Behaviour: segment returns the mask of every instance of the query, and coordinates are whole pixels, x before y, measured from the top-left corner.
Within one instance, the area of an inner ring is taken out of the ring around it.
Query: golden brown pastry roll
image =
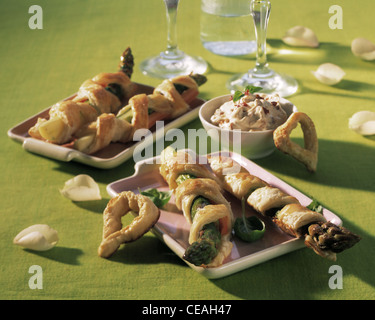
[[[136,86],[124,72],[120,71],[121,72],[109,73],[100,73],[97,75],[93,77],[92,81],[95,82],[104,87],[106,87],[109,85],[115,84],[121,87],[122,95],[121,93],[122,98],[121,105],[125,103],[129,98],[133,96],[135,92]],[[114,111],[117,113],[118,109]]]
[[[82,152],[89,154],[92,154],[102,149],[107,146],[112,142],[118,142],[125,143],[132,140],[135,131],[148,126],[147,104],[148,100],[146,94],[141,94],[133,97],[128,101],[133,111],[133,115],[132,123],[118,118],[113,114],[109,113],[105,113],[99,116],[96,120],[80,130],[76,135],[79,139],[75,143],[74,147]]]
[[[234,195],[237,199],[241,200],[243,197],[247,197],[251,192],[258,188],[263,187],[268,185],[265,181],[251,174],[245,169],[233,160],[227,157],[217,156],[211,157],[209,159],[210,166],[215,174],[219,178],[222,183],[224,189]]]
[[[190,110],[190,107],[183,97],[177,90],[174,83],[179,83],[189,88],[196,89],[198,92],[198,87],[195,81],[191,77],[187,76],[182,76],[172,79],[168,79],[164,80],[161,84],[156,87],[153,94],[161,94],[170,101],[173,107],[172,111],[167,118],[170,119],[176,118]]]
[[[152,93],[154,94],[148,95],[148,107],[150,110],[164,114],[171,114],[173,110],[173,106],[172,102],[167,99],[163,95],[156,93],[158,94]]]
[[[76,135],[78,137],[85,136],[87,139],[78,139],[76,142],[75,148],[79,148],[79,150],[87,154],[92,154],[102,149],[107,146],[112,142],[126,142],[130,139],[132,132],[132,126],[128,122],[119,120],[112,114],[105,114],[107,113],[101,115],[93,122],[87,126],[81,129]],[[78,146],[77,144],[81,144]]]
[[[307,228],[310,224],[315,223],[322,222],[326,222],[326,220],[322,214],[308,209],[300,204],[295,203],[284,206],[277,214],[274,220],[277,225],[284,231],[291,235],[299,238],[304,236],[307,232]]]
[[[285,193],[278,188],[269,186],[268,186],[257,189],[251,193],[246,202],[251,206],[257,211],[264,215],[272,215],[276,212],[272,211],[283,207],[288,204],[294,203],[295,204],[299,204],[299,202],[296,198]]]
[[[222,204],[226,206],[231,214],[232,215],[232,213],[230,205],[223,195],[221,188],[214,180],[205,178],[199,178],[195,179],[189,179],[185,181],[178,186],[175,191],[176,205],[179,210],[182,210],[187,221],[191,224],[192,223],[191,214],[191,208],[193,201],[196,197],[201,196],[209,200],[211,204]],[[230,223],[232,223],[233,217],[230,218]]]
[[[219,183],[218,178],[205,166],[195,162],[198,160],[192,158],[190,154],[184,151],[178,151],[174,154],[168,154],[166,157],[163,151],[161,157],[165,157],[164,158],[160,167],[160,173],[168,184],[170,189],[173,190],[177,188],[177,184],[176,180],[180,175],[185,173],[190,174],[197,178],[208,178],[213,180],[217,183]]]
[[[91,106],[95,108],[98,114],[105,113],[117,112],[121,105],[120,99],[113,94],[107,90],[102,86],[95,82],[91,79],[84,82],[79,89],[77,95],[74,99],[74,101],[88,101]]]
[[[85,124],[95,120],[98,115],[98,111],[88,104],[69,100],[65,100],[52,106],[49,112],[50,119],[54,119],[58,118],[62,121],[58,123],[59,129],[57,131],[57,135],[52,134],[49,141],[59,144],[62,144],[70,140],[75,133]],[[43,118],[39,118],[35,126],[31,127],[29,131],[30,136],[39,139],[44,140],[44,139],[40,132],[40,126],[47,122],[48,120]]]

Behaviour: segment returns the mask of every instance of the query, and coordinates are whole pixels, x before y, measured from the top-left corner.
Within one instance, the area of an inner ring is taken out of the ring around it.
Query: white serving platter
[[[8,130],[7,134],[12,139],[21,143],[23,148],[27,151],[53,159],[65,162],[75,161],[83,164],[102,169],[110,169],[118,166],[133,157],[134,150],[142,143],[142,148],[145,148],[161,138],[162,131],[166,131],[174,128],[178,128],[197,118],[199,112],[199,108],[205,101],[201,99],[197,98],[190,104],[191,110],[178,118],[170,121],[165,121],[162,129],[151,128],[152,138],[145,139],[141,141],[130,142],[125,144],[121,143],[112,143],[105,148],[91,155],[86,154],[66,146],[62,146],[50,143],[30,137],[27,131],[36,124],[38,117],[47,118],[50,107],[27,119]],[[135,94],[145,93],[149,94],[153,92],[153,87],[137,83],[137,89]],[[72,95],[64,100],[72,99],[75,95]]]
[[[268,218],[260,215],[247,205],[246,210],[246,215],[256,215],[265,222],[266,230],[264,237],[253,243],[246,243],[233,236],[233,248],[231,254],[220,267],[208,268],[197,267],[185,261],[189,266],[206,277],[212,279],[224,277],[301,248],[305,247],[303,240],[292,237],[282,231]],[[182,259],[183,254],[188,246],[189,226],[181,212],[176,208],[173,195],[165,209],[161,210],[160,218],[151,231],[159,238],[178,256]],[[156,188],[160,191],[169,191],[168,186],[159,172],[160,157],[156,157],[136,163],[134,175],[111,183],[107,187],[108,194],[113,197],[123,191],[132,191],[136,193],[152,188]],[[303,206],[310,205],[312,199],[273,175],[253,162],[236,153],[225,153],[254,175],[272,185],[297,198]],[[231,204],[234,217],[238,217],[242,215],[241,203],[227,192],[225,196]],[[341,219],[324,207],[323,214],[327,220],[337,225],[342,225]],[[206,163],[206,156],[197,157],[201,163]],[[212,153],[211,157],[220,153]]]

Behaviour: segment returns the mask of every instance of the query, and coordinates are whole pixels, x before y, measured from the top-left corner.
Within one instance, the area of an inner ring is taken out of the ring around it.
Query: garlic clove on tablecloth
[[[80,174],[69,180],[65,182],[64,188],[60,190],[60,193],[67,198],[73,201],[81,201],[102,200],[99,187],[93,178],[88,175]]]
[[[352,41],[351,48],[353,54],[358,57],[364,60],[371,61],[371,60],[375,60],[375,44],[368,40],[369,39],[361,38],[357,38]]]
[[[352,115],[352,116],[349,120],[349,129],[350,129],[357,133],[361,135],[367,136],[368,135],[374,135],[375,133],[375,112],[369,111],[359,111]]]
[[[282,37],[283,42],[291,46],[302,47],[311,47],[315,48],[319,46],[319,42],[317,37],[315,33],[310,29],[306,27],[300,26],[295,26],[288,30],[283,38]]]
[[[25,248],[37,251],[45,251],[50,249],[54,247],[57,243],[59,239],[57,231],[45,224],[35,224],[23,230],[14,238],[13,243],[17,245],[21,246]]]
[[[330,85],[334,85],[339,83],[343,78],[346,74],[344,70],[338,66],[334,64],[330,63],[326,63],[321,65],[320,65],[316,71],[311,71],[314,76],[315,76],[317,80],[324,84]]]

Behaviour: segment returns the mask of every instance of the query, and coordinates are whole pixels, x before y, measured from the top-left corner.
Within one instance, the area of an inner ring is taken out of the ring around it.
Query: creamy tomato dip
[[[239,129],[242,131],[254,131],[273,130],[275,129],[287,120],[287,115],[280,103],[280,97],[277,95],[269,95],[260,93],[250,94],[252,93],[245,94],[241,99],[235,101],[231,100],[225,103],[217,109],[210,119],[212,123],[222,128],[231,129]]]

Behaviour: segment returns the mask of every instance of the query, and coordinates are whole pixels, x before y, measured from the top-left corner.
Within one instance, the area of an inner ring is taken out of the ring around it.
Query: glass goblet
[[[255,67],[244,74],[238,74],[229,79],[227,83],[227,88],[233,92],[238,90],[243,91],[248,86],[256,86],[262,88],[261,92],[270,94],[273,93],[278,93],[280,96],[285,97],[292,95],[298,90],[298,82],[292,77],[288,75],[276,72],[269,68],[266,51],[266,40],[267,30],[271,7],[271,1],[267,0],[252,0],[250,3],[250,10],[254,23],[256,34],[257,47]]]
[[[155,56],[148,58],[140,63],[140,68],[144,74],[154,77],[161,78],[172,78],[181,75],[186,75],[192,73],[196,73],[203,74],[207,69],[207,64],[205,60],[200,57],[191,56],[178,49],[177,40],[177,12],[179,0],[164,0],[166,8],[167,24],[167,45],[166,50]]]

